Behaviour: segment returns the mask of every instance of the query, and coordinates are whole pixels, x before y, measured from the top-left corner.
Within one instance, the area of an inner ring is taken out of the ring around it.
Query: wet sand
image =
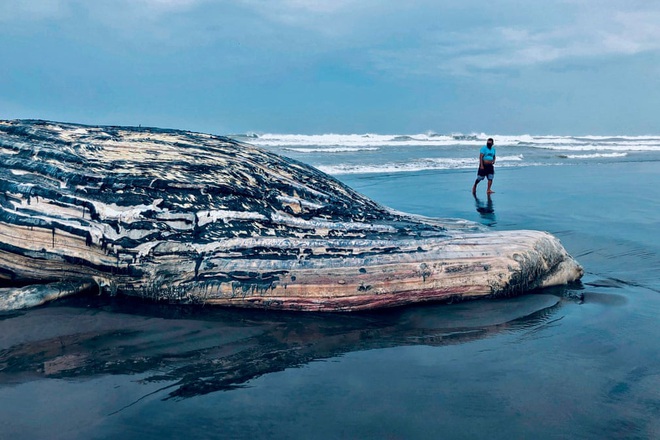
[[[395,209],[431,216],[467,218],[495,229],[539,229],[554,233],[585,268],[583,283],[508,299],[429,305],[355,314],[302,314],[159,305],[125,298],[89,297],[71,298],[42,307],[0,316],[0,386],[2,437],[11,438],[218,438],[433,438],[657,438],[660,434],[660,335],[657,324],[660,309],[660,246],[656,240],[660,214],[660,200],[654,194],[660,183],[655,164],[630,162],[607,165],[513,168],[497,171],[490,204],[481,183],[476,201],[471,194],[473,171],[437,171],[378,176],[349,175],[342,179],[357,190]]]

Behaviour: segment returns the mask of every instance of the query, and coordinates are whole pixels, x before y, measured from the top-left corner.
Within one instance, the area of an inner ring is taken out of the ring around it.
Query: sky
[[[187,129],[217,134],[255,133],[472,133],[584,135],[642,135],[660,132],[660,0],[131,0],[0,0],[0,119],[42,119],[98,125],[137,125]]]

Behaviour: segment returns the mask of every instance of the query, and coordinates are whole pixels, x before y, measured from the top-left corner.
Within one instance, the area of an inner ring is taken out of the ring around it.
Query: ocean
[[[484,182],[472,196],[479,148],[485,143],[486,134],[350,135],[249,134],[232,137],[313,165],[377,201],[398,210],[433,217],[468,219],[495,230],[536,229],[553,233],[586,270],[581,283],[537,291],[514,298],[425,305],[350,314],[290,313],[156,304],[122,297],[76,297],[0,316],[0,438],[105,439],[217,438],[318,439],[514,439],[660,439],[660,198],[660,136],[493,136],[498,156],[492,197],[487,197]]]
[[[348,135],[327,134],[323,135],[255,134],[236,135],[235,138],[308,163],[331,175],[364,174],[388,174],[420,171],[473,169],[475,165],[475,151],[484,145],[488,136],[484,134],[460,134],[444,135],[429,133],[413,135],[380,135],[376,134]],[[499,168],[590,164],[597,162],[653,160],[660,152],[660,136],[584,136],[580,137],[562,136],[495,136],[495,144],[498,154],[497,164]]]

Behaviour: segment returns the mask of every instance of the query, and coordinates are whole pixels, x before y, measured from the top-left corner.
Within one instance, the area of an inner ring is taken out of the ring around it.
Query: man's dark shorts
[[[482,181],[485,177],[489,180],[493,180],[494,174],[494,168],[493,164],[484,164],[483,170],[482,168],[478,168],[477,179]]]

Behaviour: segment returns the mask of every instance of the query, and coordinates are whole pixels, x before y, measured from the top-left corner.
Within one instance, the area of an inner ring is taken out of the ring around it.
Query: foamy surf
[[[332,175],[405,173],[438,170],[477,169],[479,150],[490,136],[494,138],[497,155],[496,168],[551,166],[568,166],[593,163],[609,163],[625,161],[660,161],[660,136],[599,136],[595,135],[573,136],[539,135],[491,135],[484,133],[461,133],[441,134],[429,132],[417,134],[336,134],[332,133],[315,135],[295,134],[254,134],[233,136],[240,140],[304,162]]]
[[[651,151],[660,151],[660,136],[559,136],[545,135],[539,136],[526,134],[518,135],[495,135],[482,133],[460,134],[462,133],[446,134],[425,133],[419,134],[377,134],[373,133],[357,134],[336,134],[332,133],[315,135],[293,134],[251,134],[233,136],[258,146],[269,147],[375,147],[408,145],[419,146],[468,146],[484,144],[488,137],[494,137],[496,145],[503,146],[535,146],[541,148],[574,148],[581,147],[586,149],[621,148],[643,149]]]
[[[316,168],[330,175],[355,174],[383,174],[413,172],[432,170],[469,169],[475,168],[475,158],[444,159],[432,158],[425,158],[410,162],[393,162],[381,164],[358,164],[342,163],[334,165],[321,165]],[[516,166],[524,159],[522,155],[516,156],[507,156],[498,158],[498,165],[503,167]]]

